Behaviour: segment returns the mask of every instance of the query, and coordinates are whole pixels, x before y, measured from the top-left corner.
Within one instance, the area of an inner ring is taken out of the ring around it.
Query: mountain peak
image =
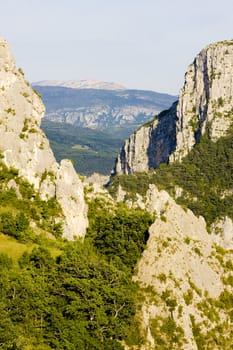
[[[199,140],[200,136],[207,132],[211,139],[215,140],[224,135],[232,122],[231,113],[232,115],[233,101],[233,40],[229,41],[228,40],[210,44],[199,53],[189,67],[185,76],[185,83],[179,94],[179,100],[177,108],[177,116],[178,120],[176,124],[176,150],[170,160],[182,159]]]
[[[162,163],[166,163],[177,160],[180,162],[199,141],[202,135],[207,134],[211,140],[216,140],[220,137],[226,135],[227,131],[232,123],[233,103],[233,40],[229,40],[210,44],[197,55],[192,64],[189,65],[185,78],[184,86],[180,91],[178,103],[174,105],[167,111],[161,113],[150,123],[143,126],[126,141],[117,160],[114,173],[119,174],[124,173],[128,174],[137,171],[146,171],[151,168],[156,168]]]
[[[49,86],[64,87],[76,89],[92,89],[111,90],[124,90],[127,88],[126,87],[120,84],[112,82],[106,82],[97,80],[93,80],[84,79],[80,80],[45,80],[33,83],[32,85],[43,86]]]
[[[42,200],[55,199],[61,207],[62,213],[64,217],[63,236],[71,240],[76,236],[84,236],[87,226],[86,207],[84,199],[83,185],[77,175],[70,161],[63,160],[59,165],[56,161],[48,141],[40,127],[41,119],[43,117],[45,108],[40,98],[36,92],[32,90],[29,84],[25,80],[24,75],[21,69],[17,69],[8,45],[5,40],[0,39],[0,110],[1,114],[0,127],[0,146],[1,160],[8,168],[12,167],[17,170],[19,176],[28,181],[33,187]]]

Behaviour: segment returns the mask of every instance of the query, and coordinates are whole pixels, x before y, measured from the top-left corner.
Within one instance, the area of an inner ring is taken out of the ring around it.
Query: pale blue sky
[[[130,88],[144,89],[177,94],[184,83],[184,75],[188,65],[202,48],[212,42],[233,38],[233,0],[227,0],[80,0],[0,0],[0,35],[8,40],[18,66],[24,70],[27,79],[31,82],[42,80],[96,79],[121,83]]]

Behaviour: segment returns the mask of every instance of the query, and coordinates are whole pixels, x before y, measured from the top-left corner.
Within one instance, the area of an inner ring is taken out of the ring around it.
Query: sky
[[[18,67],[22,68],[28,81],[33,82],[44,80],[69,80],[92,79],[119,83],[124,85],[128,88],[150,90],[177,95],[184,82],[184,76],[188,66],[202,48],[213,42],[233,39],[233,0],[76,0],[0,0],[0,36],[8,41]]]

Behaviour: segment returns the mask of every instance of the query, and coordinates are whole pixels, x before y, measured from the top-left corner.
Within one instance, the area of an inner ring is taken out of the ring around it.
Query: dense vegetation
[[[112,211],[98,199],[97,199],[90,203],[89,212],[89,228],[88,237],[90,237],[93,244],[97,249],[100,252],[106,256],[109,261],[113,262],[118,266],[122,266],[132,272],[133,272],[135,265],[144,249],[149,236],[148,229],[151,224],[152,224],[153,220],[152,216],[147,212],[141,209],[128,209],[125,205],[120,204]]]
[[[32,185],[25,180],[18,176],[18,170],[13,168],[8,168],[0,161],[0,230],[1,232],[12,236],[23,241],[34,239],[32,230],[29,223],[34,223],[34,230],[41,233],[45,232],[50,233],[57,237],[62,236],[62,216],[61,209],[54,197],[46,201],[41,199],[39,195],[35,191]]]
[[[57,161],[64,159],[71,159],[77,172],[82,175],[90,175],[95,172],[106,175],[109,175],[114,166],[114,162],[124,141],[130,134],[135,126],[128,127],[105,129],[104,131],[78,127],[64,123],[59,123],[44,121],[43,120],[42,127],[50,141],[51,146]]]
[[[136,312],[137,296],[137,284],[132,281],[132,274],[148,238],[148,230],[153,218],[145,211],[138,209],[129,209],[123,205],[107,208],[105,202],[96,199],[90,203],[89,217],[90,223],[89,230],[85,241],[67,242],[58,237],[56,241],[47,239],[43,233],[50,232],[56,235],[51,227],[54,215],[59,213],[59,208],[47,201],[41,201],[31,186],[19,177],[17,170],[8,168],[2,164],[0,173],[1,185],[0,229],[4,234],[0,234],[0,348],[6,350],[42,350],[55,349],[70,350],[81,349],[118,350],[123,349],[122,342],[136,343],[138,338],[137,323],[134,318]],[[14,180],[15,188],[8,189],[9,185]],[[36,222],[38,227],[31,227],[30,222]],[[39,222],[43,227],[39,227]]]
[[[60,208],[55,200],[42,201],[31,185],[18,176],[18,171],[0,163],[0,256],[0,348],[6,350],[47,350],[51,349],[70,350],[82,349],[99,350],[123,350],[125,342],[131,346],[143,343],[143,338],[137,318],[137,311],[140,306],[141,296],[137,284],[132,281],[132,274],[148,239],[148,229],[153,220],[149,213],[140,209],[129,209],[123,204],[111,204],[97,198],[89,202],[89,229],[84,241],[67,242],[61,239],[62,228],[55,219],[61,215]],[[177,201],[191,208],[198,214],[204,215],[209,225],[217,215],[221,216],[226,215],[232,217],[232,186],[233,146],[233,133],[214,143],[204,137],[198,146],[179,164],[162,165],[156,172],[117,177],[113,181],[110,190],[113,194],[119,183],[128,191],[128,198],[133,197],[136,192],[144,195],[150,183],[155,183],[175,195],[176,187],[183,187],[183,192]],[[218,299],[212,299],[207,294],[197,306],[206,316],[208,320],[205,330],[197,318],[190,314],[190,322],[198,349],[211,349],[215,347],[230,349],[232,341],[232,331],[228,320],[232,320],[232,295],[229,291],[232,286],[232,261],[225,257],[225,250],[218,246],[215,253],[224,270],[223,279],[224,288]],[[172,317],[172,310],[178,306],[176,300],[164,292],[159,296],[148,291],[141,291],[146,295],[151,293],[153,300],[163,300],[171,314],[165,317],[159,315],[150,320],[149,328],[155,340],[155,349],[182,349],[185,339],[183,330]],[[192,302],[195,286],[183,297],[188,306]],[[45,233],[50,233],[57,237],[56,241],[46,239]],[[221,312],[227,315],[227,320],[222,319]],[[161,274],[159,278],[164,281],[167,277]]]
[[[112,264],[108,263],[94,252],[93,248],[86,244],[76,243],[66,244],[62,254],[55,261],[48,250],[41,247],[33,249],[31,253],[24,253],[19,262],[19,267],[14,267],[11,260],[4,254],[0,254],[0,267],[1,271],[0,290],[1,297],[0,308],[0,348],[6,349],[123,349],[119,342],[126,336],[130,321],[135,312],[135,286],[132,282],[129,273],[119,270]]]
[[[172,195],[177,197],[178,203],[190,208],[195,214],[204,216],[209,226],[217,217],[228,216],[233,219],[233,157],[233,132],[231,128],[227,136],[221,138],[216,142],[211,141],[207,136],[202,137],[200,142],[184,159],[181,163],[172,163],[168,165],[162,164],[156,171],[152,170],[148,173],[139,173],[126,176],[118,176],[112,179],[112,183],[109,189],[110,193],[115,194],[119,184],[128,192],[128,197],[133,198],[137,192],[144,196],[150,183],[154,183],[160,188],[166,189]],[[177,196],[175,191],[179,188],[183,188],[182,192]]]

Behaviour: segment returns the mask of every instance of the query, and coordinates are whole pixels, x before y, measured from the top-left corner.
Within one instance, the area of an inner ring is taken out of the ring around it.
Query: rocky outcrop
[[[224,135],[232,122],[233,108],[233,41],[225,41],[209,45],[197,55],[194,61],[189,67],[185,77],[185,83],[183,88],[180,93],[177,108],[176,139],[176,150],[170,157],[171,160],[182,159],[200,138],[200,136],[207,132],[211,139],[214,140]]]
[[[224,289],[232,293],[232,287],[225,285],[224,280],[232,271],[226,269],[226,261],[232,259],[231,250],[220,258],[218,253],[223,251],[213,243],[213,237],[207,232],[205,222],[202,217],[197,218],[190,210],[185,210],[172,199],[167,192],[158,190],[155,185],[150,185],[146,198],[145,208],[156,215],[155,223],[150,227],[150,236],[137,268],[137,272],[134,278],[140,285],[145,297],[138,315],[145,339],[145,343],[136,349],[145,350],[159,348],[159,342],[163,341],[163,344],[169,344],[171,349],[198,349],[194,327],[194,322],[201,325],[200,331],[204,334],[212,329],[217,333],[216,327],[229,324],[230,320],[217,301]],[[216,300],[216,319],[212,320],[209,313],[212,307],[207,304],[211,301]],[[177,329],[166,330],[167,323],[171,322]],[[171,335],[179,331],[177,340],[168,340]],[[226,329],[227,338],[229,329]]]
[[[37,93],[33,91],[25,79],[22,70],[16,68],[14,60],[10,52],[7,42],[0,38],[0,109],[1,113],[0,118],[0,148],[2,159],[7,166],[18,169],[19,175],[28,180],[40,194],[44,200],[55,196],[61,206],[64,216],[64,237],[72,239],[76,236],[84,236],[87,225],[87,211],[84,199],[83,186],[81,181],[75,172],[70,162],[64,160],[60,165],[56,162],[48,141],[40,127],[40,123],[44,113],[44,106],[40,98]]]
[[[211,230],[214,243],[215,242],[221,246],[225,249],[232,249],[233,251],[233,224],[232,220],[228,217],[226,215],[226,217],[216,220],[216,222],[212,224]]]
[[[159,164],[168,162],[169,156],[174,150],[175,144],[175,118],[174,118],[176,107],[176,103],[174,103],[172,107],[167,111],[162,112],[157,118],[143,126],[137,131],[132,134],[129,139],[125,141],[121,151],[117,158],[113,174],[127,174],[146,171],[152,168],[157,168]]]
[[[177,105],[174,105],[170,110],[163,112],[152,121],[150,125],[147,124],[142,127],[125,142],[119,155],[116,164],[114,174],[126,174],[138,171],[145,171],[152,167],[155,168],[160,164],[165,162],[180,161],[193,147],[200,139],[201,135],[207,133],[210,138],[215,141],[226,133],[233,120],[233,41],[224,41],[209,45],[198,54],[194,61],[188,68],[185,78],[184,87],[181,89]]]
[[[106,104],[102,104],[97,106],[91,107],[82,107],[72,108],[70,107],[57,109],[52,111],[47,111],[45,117],[45,121],[49,121],[70,124],[81,127],[86,127],[92,129],[100,129],[114,127],[118,127],[131,126],[138,127],[142,123],[153,118],[154,114],[160,111],[159,107],[135,106],[131,105],[118,107],[120,106],[111,107],[113,106],[106,106]]]

